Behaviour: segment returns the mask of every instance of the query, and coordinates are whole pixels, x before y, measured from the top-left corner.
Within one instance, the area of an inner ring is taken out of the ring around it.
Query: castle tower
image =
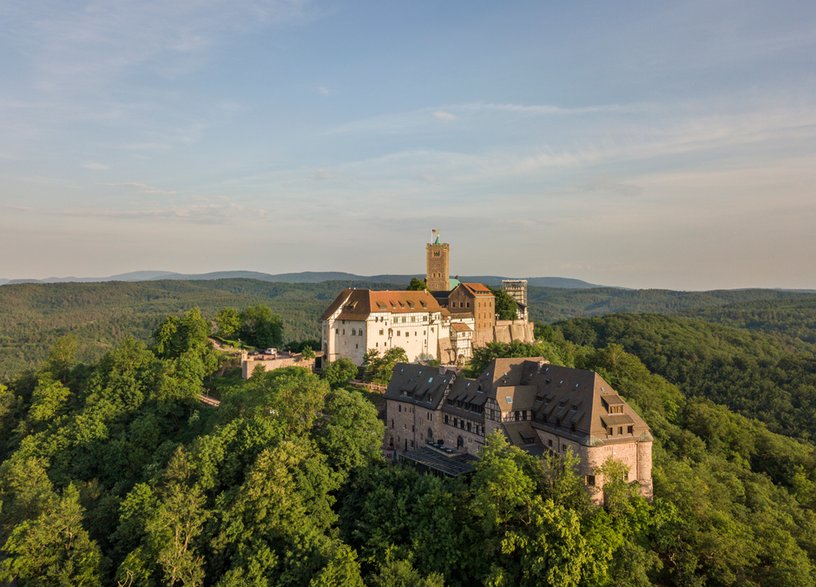
[[[441,243],[439,233],[437,229],[433,229],[432,233],[434,238],[433,242],[426,244],[426,286],[429,291],[450,291],[449,274],[449,259],[450,245],[447,243]]]

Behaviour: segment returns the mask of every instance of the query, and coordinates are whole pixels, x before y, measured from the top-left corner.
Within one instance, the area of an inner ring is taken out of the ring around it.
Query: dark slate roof
[[[435,291],[429,292],[437,301],[442,307],[448,307],[449,298],[451,291],[446,290],[442,291]]]
[[[541,357],[524,358],[495,359],[477,379],[458,377],[449,372],[442,376],[437,369],[418,365],[397,365],[385,398],[413,402],[436,408],[445,399],[441,407],[444,412],[459,417],[484,420],[485,403],[492,398],[504,412],[520,411],[532,412],[532,420],[502,423],[514,444],[523,440],[519,435],[534,428],[546,430],[588,446],[637,440],[651,440],[650,428],[601,376],[592,371],[551,365]]]
[[[408,402],[432,408],[437,409],[444,396],[445,392],[456,378],[455,371],[447,371],[441,374],[439,368],[416,364],[398,363],[394,368],[391,379],[385,393],[385,399]]]
[[[535,454],[542,452],[544,448],[539,439],[530,421],[521,421],[517,422],[507,422],[503,423],[503,427],[507,436],[513,445],[517,446]]]

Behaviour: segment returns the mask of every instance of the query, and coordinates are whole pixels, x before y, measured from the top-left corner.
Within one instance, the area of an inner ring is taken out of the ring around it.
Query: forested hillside
[[[782,339],[760,332],[706,323],[699,320],[669,316],[621,314],[596,318],[580,319],[556,324],[566,338],[574,343],[601,346],[617,342],[627,351],[638,356],[650,370],[676,384],[690,396],[708,398],[746,416],[764,421],[774,432],[811,440],[816,436],[816,346],[793,339]]]
[[[209,318],[226,305],[241,308],[260,303],[267,305],[283,316],[286,340],[319,339],[319,315],[343,287],[404,288],[408,283],[389,285],[358,282],[326,282],[314,284],[273,283],[247,279],[225,279],[209,281],[172,281],[0,285],[0,381],[5,381],[13,372],[37,364],[45,358],[50,347],[60,336],[71,332],[80,342],[80,358],[93,361],[129,335],[146,342],[152,331],[165,315],[196,306]],[[675,292],[663,290],[626,290],[610,288],[580,289],[539,288],[529,287],[531,318],[544,324],[570,318],[624,312],[645,312],[699,316],[705,320],[756,329],[813,342],[816,338],[816,294],[766,290],[695,292]]]
[[[66,345],[57,345],[37,373],[22,376],[0,392],[0,580],[21,585],[370,585],[374,586],[509,585],[812,585],[816,580],[816,457],[813,444],[776,434],[755,418],[747,418],[650,372],[641,360],[615,343],[576,344],[564,338],[571,321],[546,330],[544,342],[534,346],[495,345],[485,352],[497,356],[517,353],[547,356],[552,362],[598,370],[650,424],[654,435],[654,502],[647,502],[623,481],[623,472],[609,467],[604,507],[592,506],[581,479],[572,471],[570,458],[534,457],[507,445],[501,436],[489,438],[472,479],[442,479],[384,463],[380,455],[383,427],[364,395],[292,367],[223,388],[221,407],[207,407],[195,401],[220,361],[207,342],[208,323],[197,310],[165,322],[149,345],[125,340],[96,363],[79,363]],[[672,321],[654,321],[652,317],[627,317],[629,329],[667,328],[662,344],[684,346],[690,341]],[[592,321],[578,321],[574,330],[588,335],[602,330]],[[758,338],[751,348],[775,352]]]
[[[175,281],[44,284],[7,285],[0,287],[0,381],[6,380],[12,373],[37,364],[45,358],[50,347],[60,337],[70,332],[80,341],[79,357],[83,360],[95,360],[128,336],[146,342],[157,325],[166,315],[198,306],[207,317],[213,318],[219,309],[230,306],[242,308],[262,302],[283,317],[286,340],[319,339],[319,315],[343,287],[364,287],[364,284],[333,282],[317,284],[287,284],[238,279],[210,281]]]

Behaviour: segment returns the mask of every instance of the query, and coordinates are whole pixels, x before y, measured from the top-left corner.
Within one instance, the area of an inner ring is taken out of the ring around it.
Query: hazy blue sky
[[[683,289],[760,286],[816,288],[816,3],[812,1],[426,1],[187,0],[79,1],[1,0],[0,19],[0,277],[89,276],[145,269],[197,272],[234,269],[267,271],[342,270],[365,274],[424,270],[424,243],[436,227],[452,245],[454,274],[565,275],[605,284]]]

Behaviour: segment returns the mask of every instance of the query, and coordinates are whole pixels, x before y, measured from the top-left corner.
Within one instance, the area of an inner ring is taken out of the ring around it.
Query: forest
[[[263,303],[282,317],[285,337],[290,341],[319,338],[319,315],[343,287],[361,287],[403,289],[409,285],[340,281],[313,283],[276,283],[247,279],[218,279],[209,281],[168,281],[0,285],[0,382],[6,382],[15,373],[34,366],[45,359],[51,346],[62,336],[72,333],[79,341],[79,359],[94,362],[129,336],[147,343],[153,331],[166,315],[197,307],[212,318],[224,307],[245,308]],[[633,290],[610,288],[572,289],[529,287],[530,318],[539,323],[548,324],[565,319],[623,313],[648,313],[694,317],[713,322],[776,334],[781,337],[816,342],[816,293],[769,290],[739,290],[700,292],[680,292],[664,290]]]
[[[245,382],[220,379],[225,359],[207,343],[218,309],[214,298],[209,309],[170,310],[141,338],[123,337],[96,359],[83,359],[78,337],[55,338],[41,363],[14,372],[0,389],[0,582],[29,585],[369,585],[373,586],[510,585],[811,585],[816,583],[816,449],[812,436],[816,390],[813,345],[781,327],[750,330],[734,326],[757,308],[712,324],[688,317],[625,314],[564,320],[540,328],[536,345],[494,344],[477,352],[472,369],[497,356],[542,355],[554,363],[598,371],[648,421],[654,436],[654,501],[645,501],[624,480],[624,472],[610,469],[602,507],[593,506],[570,458],[534,457],[508,445],[500,435],[488,438],[473,475],[465,480],[440,478],[384,462],[380,449],[384,429],[371,400],[336,369],[320,376],[295,367],[260,374]],[[196,401],[200,392],[218,393],[222,405],[213,408]],[[220,308],[239,305],[226,287],[206,295],[230,297]],[[178,300],[161,300],[161,305],[177,305],[190,292],[179,284]],[[294,319],[281,311],[285,338],[304,336],[285,331]],[[370,378],[383,377],[379,365],[371,367]],[[284,288],[279,297],[298,294]]]

